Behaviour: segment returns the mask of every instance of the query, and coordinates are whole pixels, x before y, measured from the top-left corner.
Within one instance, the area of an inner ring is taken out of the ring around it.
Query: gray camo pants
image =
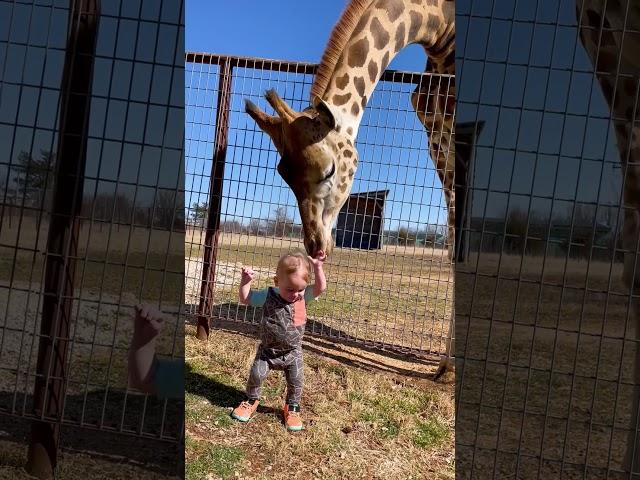
[[[251,369],[249,379],[247,385],[246,392],[248,399],[261,399],[261,394],[262,384],[266,378],[270,369],[275,370],[283,370],[287,381],[287,395],[286,400],[288,404],[293,403],[300,403],[303,386],[303,357],[301,348],[297,348],[283,355],[277,356],[271,356],[266,354],[259,346]]]

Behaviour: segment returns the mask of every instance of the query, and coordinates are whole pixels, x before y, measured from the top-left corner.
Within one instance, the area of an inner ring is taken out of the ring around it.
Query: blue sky
[[[409,100],[411,85],[380,84],[367,107],[357,141],[360,154],[360,163],[352,192],[390,189],[387,199],[384,228],[396,228],[400,225],[423,229],[429,224],[445,223],[446,217],[441,186],[427,152],[427,137],[412,111]],[[346,4],[346,0],[332,0],[321,2],[282,0],[276,2],[252,1],[210,1],[188,0],[186,4],[186,50],[191,51],[318,63],[332,28]],[[291,216],[298,220],[294,197],[275,170],[278,159],[273,146],[266,135],[259,133],[255,124],[243,111],[244,98],[249,98],[267,111],[271,111],[262,97],[263,91],[273,87],[297,109],[301,109],[308,104],[308,92],[313,79],[265,73],[261,76],[254,71],[238,71],[234,75],[230,139],[226,160],[223,217],[246,222],[251,218],[269,216],[278,205],[286,205]],[[211,105],[215,105],[216,68],[186,65],[186,129],[187,205],[207,200],[208,179],[207,174],[211,167],[213,120]],[[412,44],[393,59],[388,68],[406,71],[422,71],[426,62],[426,57],[421,47]],[[208,94],[201,87],[205,79],[209,79]],[[261,142],[259,149],[250,149],[256,142]]]
[[[318,63],[320,59],[332,28],[346,5],[346,0],[325,0],[318,2],[307,0],[277,0],[273,1],[255,0],[186,0],[186,25],[185,42],[187,50],[232,55],[261,57],[280,60],[303,61]],[[412,44],[398,54],[388,68],[418,72],[424,67],[426,60],[423,48]]]

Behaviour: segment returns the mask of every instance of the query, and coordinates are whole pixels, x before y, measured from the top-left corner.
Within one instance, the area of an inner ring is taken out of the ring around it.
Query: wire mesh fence
[[[409,98],[418,84],[428,82],[439,85],[435,94],[447,98],[452,77],[392,71],[386,71],[367,105],[357,140],[360,160],[350,198],[342,209],[332,234],[337,244],[325,267],[330,289],[310,306],[306,332],[334,339],[421,354],[443,353],[453,301],[451,267],[447,255],[446,211],[441,183],[430,158],[426,131],[418,119]],[[186,131],[185,135],[186,183],[186,241],[185,298],[191,314],[203,317],[207,323],[222,320],[256,323],[260,318],[256,309],[236,303],[242,265],[249,265],[256,271],[255,288],[272,285],[278,256],[289,250],[303,247],[301,222],[294,194],[275,171],[279,157],[268,136],[262,133],[244,110],[245,98],[265,108],[264,91],[272,87],[297,111],[307,106],[316,65],[252,58],[243,58],[186,52]]]
[[[184,282],[183,45],[182,4],[178,2],[74,2],[38,2],[34,4],[1,1],[0,5],[2,66],[0,134],[0,414],[32,419],[54,426],[59,437],[61,425],[181,442],[183,407],[180,400],[163,400],[128,389],[126,359],[133,332],[133,306],[140,302],[155,305],[169,316],[156,348],[158,355],[183,358],[183,327],[180,321]],[[86,84],[76,83],[80,75]]]
[[[637,176],[631,174],[638,155],[620,133],[633,125],[638,109],[637,62],[630,55],[638,35],[638,16],[631,2],[503,2],[458,2],[457,63],[458,86],[457,119],[466,129],[464,137],[457,132],[458,145],[468,151],[468,201],[463,236],[468,240],[466,262],[457,262],[456,281],[456,473],[465,478],[630,478],[631,464],[638,459],[638,318],[636,293],[624,279],[624,259],[637,255],[637,234],[627,213],[638,198],[624,187],[637,188]]]

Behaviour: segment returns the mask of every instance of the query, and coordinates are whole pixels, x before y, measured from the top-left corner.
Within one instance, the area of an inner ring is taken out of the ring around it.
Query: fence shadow
[[[339,363],[362,369],[425,379],[432,379],[438,364],[439,358],[431,356],[402,351],[402,347],[391,345],[372,345],[374,341],[367,344],[339,329],[327,325],[320,321],[308,318],[303,347],[306,350]],[[258,321],[261,317],[261,308],[242,305],[235,303],[225,303],[214,306],[210,320],[211,327],[240,334],[252,338],[257,338]],[[197,316],[188,313],[184,317],[189,325],[197,325]],[[335,334],[330,337],[312,332],[330,329]],[[233,320],[228,312],[233,312],[235,318],[248,319],[253,317],[254,321]],[[187,305],[186,311],[197,312],[197,305]],[[408,368],[408,363],[421,365],[421,370]],[[434,372],[419,371],[426,368]],[[349,351],[346,347],[352,347]]]
[[[108,390],[102,389],[83,394],[67,395],[65,401],[65,422],[71,422],[62,426],[60,444],[62,451],[70,453],[79,453],[118,464],[124,463],[141,467],[151,472],[166,475],[176,475],[183,464],[183,442],[169,441],[121,433],[109,430],[99,430],[101,421],[103,425],[109,428],[118,428],[122,425],[126,429],[156,435],[162,430],[166,436],[177,436],[183,427],[184,404],[182,400],[170,400],[166,402],[154,396],[147,397],[118,389]],[[0,438],[0,445],[4,442],[12,442],[24,445],[24,462],[30,437],[31,419],[27,417],[12,416],[6,415],[0,411],[2,436]],[[0,407],[6,408],[14,402],[14,392],[0,391]],[[20,407],[26,399],[27,412],[31,411],[32,397],[19,394]],[[78,426],[81,418],[85,426]]]

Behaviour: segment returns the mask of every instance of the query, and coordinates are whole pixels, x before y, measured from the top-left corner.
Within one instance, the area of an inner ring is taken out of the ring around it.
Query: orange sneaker
[[[300,416],[300,406],[297,404],[285,404],[283,410],[284,422],[288,431],[299,431],[303,429],[302,422]]]
[[[240,403],[240,405],[233,410],[231,416],[239,421],[246,422],[250,420],[257,409],[259,404],[259,400],[245,400]]]

